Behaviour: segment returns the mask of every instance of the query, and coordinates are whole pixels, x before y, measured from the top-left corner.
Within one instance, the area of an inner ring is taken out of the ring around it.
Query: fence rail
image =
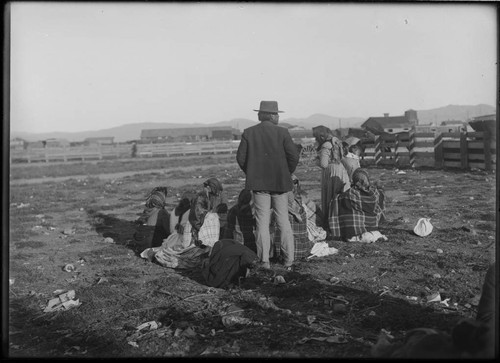
[[[414,127],[409,133],[377,136],[373,142],[364,142],[364,151],[361,157],[361,165],[366,166],[374,164],[399,167],[410,166],[414,168],[424,167],[447,168],[459,168],[463,169],[474,168],[489,170],[496,169],[496,141],[489,132],[460,132],[436,134],[423,130]],[[25,162],[39,162],[112,159],[127,158],[132,157],[132,145],[126,144],[117,144],[113,145],[35,148],[24,150],[10,149],[10,163]],[[215,142],[137,144],[136,158],[141,158],[220,154],[235,154],[240,142],[228,141]]]
[[[132,157],[132,145],[125,145],[117,144],[115,145],[87,146],[63,147],[37,148],[29,148],[26,150],[10,150],[10,159],[11,163],[24,162],[41,162],[85,160],[95,160],[125,158]],[[141,158],[183,155],[181,156],[232,153],[236,153],[239,143],[235,142],[200,142],[189,144],[170,144],[166,143],[162,144],[137,144],[136,157]]]
[[[373,143],[365,142],[361,163],[363,166],[373,164],[399,167],[408,166],[415,168],[425,167],[446,168],[457,168],[466,169],[473,168],[491,170],[496,168],[496,143],[490,132],[456,132],[436,133],[421,129],[416,126],[409,133],[377,135]]]

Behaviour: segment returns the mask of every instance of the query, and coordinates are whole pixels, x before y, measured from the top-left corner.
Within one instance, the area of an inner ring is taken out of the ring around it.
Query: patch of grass
[[[32,248],[35,249],[44,247],[46,244],[46,243],[38,241],[28,241],[24,242],[19,242],[15,243],[15,247],[18,249],[28,248]]]

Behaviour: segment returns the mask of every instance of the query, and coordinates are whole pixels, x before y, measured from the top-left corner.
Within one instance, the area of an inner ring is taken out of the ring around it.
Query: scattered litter
[[[69,290],[68,292],[61,294],[57,297],[50,300],[49,301],[46,307],[43,311],[46,312],[50,312],[64,310],[69,310],[70,308],[80,306],[81,304],[78,299],[74,301],[75,295],[75,290]]]
[[[427,297],[427,302],[441,302],[441,296],[439,292],[437,292],[432,294],[428,296]]]
[[[373,311],[373,310],[369,312],[368,316],[376,316],[377,315],[375,311]]]
[[[96,284],[100,284],[106,282],[108,282],[108,279],[105,277],[100,277],[98,281],[97,280]]]
[[[420,218],[414,228],[414,233],[419,236],[423,237],[427,236],[432,232],[433,228],[432,224],[430,222],[430,218]]]
[[[226,344],[228,345],[223,346],[222,349],[224,352],[231,353],[237,353],[240,351],[240,347],[237,341],[235,340],[232,345]]]
[[[416,196],[414,197],[422,197],[422,194],[418,193],[414,195]]]
[[[25,203],[27,204],[23,203],[21,203],[16,207],[19,208],[24,208],[29,206],[31,204],[29,203]]]
[[[250,319],[243,317],[232,315],[226,315],[222,317],[222,322],[225,327],[231,327],[235,325],[249,325],[253,323]]]
[[[469,197],[470,200],[474,200],[474,197],[470,196],[472,197]]]
[[[87,261],[83,258],[81,258],[77,261],[82,265],[85,265],[83,264]]]
[[[330,283],[337,284],[340,282],[340,278],[333,276],[335,277],[331,277],[329,281]]]
[[[296,343],[301,344],[303,344],[311,340],[321,341],[325,341],[329,343],[333,343],[342,344],[347,343],[347,339],[344,337],[337,335],[333,335],[335,336],[319,337],[306,337],[301,339]]]
[[[440,279],[441,277],[442,276],[438,273],[434,273],[433,276],[433,278]]]
[[[316,242],[312,248],[310,252],[311,255],[307,259],[314,257],[321,257],[336,254],[338,253],[338,249],[337,249],[333,247],[329,247],[327,242]]]
[[[187,337],[192,337],[196,336],[196,332],[190,327],[187,328],[183,331],[181,335]]]
[[[15,279],[9,279],[9,286],[11,286],[15,283]]]
[[[442,254],[443,252],[443,250],[441,249],[436,249],[436,251],[438,254]]]
[[[64,229],[63,234],[68,235],[74,235],[75,233],[75,229],[73,228],[67,228],[69,229]]]
[[[439,302],[442,304],[443,304],[447,307],[449,307],[448,301],[449,303],[450,298],[447,298]]]
[[[128,344],[135,348],[139,348],[139,346],[136,342],[132,341],[129,341]]]
[[[36,215],[35,216],[35,217],[40,219],[44,217],[44,215],[42,214],[38,214]]]
[[[308,315],[307,318],[307,322],[310,326],[315,320],[316,322],[316,316],[312,315]]]
[[[68,264],[63,267],[64,272],[65,271],[68,272],[72,272],[76,270],[75,266],[72,264]]]
[[[417,301],[418,299],[417,297],[413,296],[406,296],[407,299],[413,301]]]
[[[160,325],[161,327],[161,323],[157,323],[156,321],[149,321],[138,326],[136,329],[138,331],[145,330],[143,329],[149,328],[149,330],[155,330],[159,328]]]
[[[386,241],[389,239],[384,235],[382,234],[378,231],[367,231],[369,232],[365,232],[360,236],[355,236],[349,239],[348,242],[355,242],[372,243],[376,242],[380,240]]]
[[[106,237],[104,240],[105,243],[114,243],[114,242],[113,238],[109,237]]]
[[[206,355],[211,354],[218,353],[218,349],[212,346],[207,347],[202,353],[199,354],[202,355]]]
[[[83,207],[78,210],[82,211],[84,210],[84,209]]]
[[[402,171],[399,171],[395,174],[401,175],[405,175],[406,173],[407,172],[400,170]]]
[[[279,275],[274,278],[274,283],[277,284],[285,284],[286,282],[283,276]]]
[[[54,291],[53,290],[53,295],[59,295],[65,292],[67,290],[62,289],[58,289]]]

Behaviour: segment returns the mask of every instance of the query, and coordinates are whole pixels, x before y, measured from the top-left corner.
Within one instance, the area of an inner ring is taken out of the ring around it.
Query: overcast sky
[[[277,100],[284,113],[281,118],[304,117],[317,113],[338,117],[364,117],[403,114],[406,109],[424,110],[453,104],[457,105],[496,104],[497,60],[497,23],[495,6],[480,3],[454,4],[399,4],[219,3],[126,3],[12,2],[11,7],[11,131],[37,132],[98,130],[137,122],[210,123],[238,118],[257,119],[254,111],[262,100]]]

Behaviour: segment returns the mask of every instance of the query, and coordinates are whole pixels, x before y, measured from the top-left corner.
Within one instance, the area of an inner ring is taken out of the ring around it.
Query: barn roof
[[[360,127],[364,127],[368,124],[373,122],[377,123],[384,128],[399,128],[410,127],[413,125],[409,121],[406,116],[385,116],[381,117],[371,117],[366,120]]]

